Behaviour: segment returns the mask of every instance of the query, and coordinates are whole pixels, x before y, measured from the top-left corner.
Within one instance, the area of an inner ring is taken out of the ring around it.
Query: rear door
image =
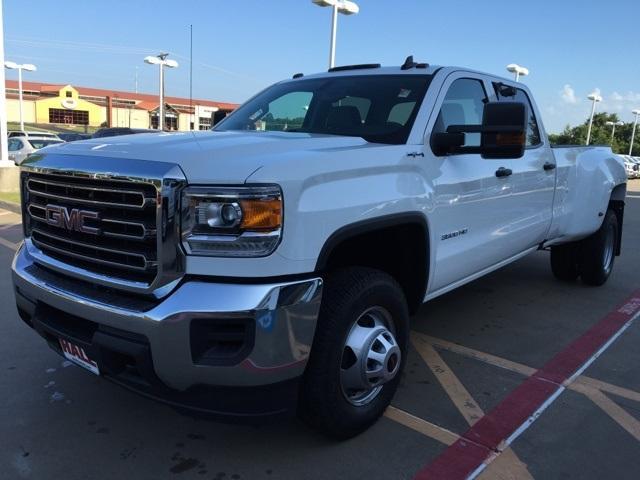
[[[509,203],[510,216],[514,219],[509,226],[509,233],[514,243],[521,250],[537,245],[546,239],[551,224],[553,203],[556,181],[556,168],[555,159],[547,139],[538,120],[539,117],[527,92],[515,84],[515,96],[513,88],[505,89],[503,83],[494,82],[493,87],[499,101],[514,101],[524,103],[527,110],[527,130],[526,147],[524,157],[512,160],[512,169],[513,173],[511,177],[512,198]]]
[[[429,293],[444,289],[470,276],[483,271],[508,257],[513,248],[504,232],[510,228],[513,218],[505,214],[511,192],[510,178],[495,175],[498,170],[512,168],[512,159],[486,160],[479,154],[457,154],[436,156],[429,147],[429,139],[433,133],[445,132],[449,125],[481,125],[484,106],[489,100],[491,83],[479,75],[463,72],[456,72],[447,77],[436,101],[433,115],[428,124],[424,159],[425,177],[433,181],[435,211],[429,212],[430,226],[437,245],[433,245],[435,253],[435,266],[429,286]],[[466,146],[480,146],[480,134],[466,134]]]

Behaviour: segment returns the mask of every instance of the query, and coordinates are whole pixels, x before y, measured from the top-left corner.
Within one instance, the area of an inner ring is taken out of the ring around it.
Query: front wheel
[[[406,358],[409,329],[409,317],[407,304],[402,289],[392,277],[383,272],[367,268],[351,267],[334,272],[326,279],[321,308],[309,362],[302,383],[300,395],[299,414],[304,421],[316,429],[332,437],[348,438],[363,432],[383,414],[395,393]]]

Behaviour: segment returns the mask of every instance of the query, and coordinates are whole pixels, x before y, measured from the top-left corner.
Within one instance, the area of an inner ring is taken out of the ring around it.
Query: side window
[[[22,149],[23,145],[21,141],[16,139],[13,139],[9,141],[8,146],[8,151],[17,151]]]
[[[484,106],[488,100],[486,92],[482,81],[475,79],[462,78],[454,81],[449,88],[444,100],[434,127],[434,132],[445,132],[450,125],[480,125],[482,121]],[[465,146],[480,146],[481,137],[479,133],[465,134]]]
[[[514,96],[505,96],[502,92],[512,93],[514,90],[506,89],[504,90],[500,88],[500,84],[494,84],[494,86],[498,99],[502,101],[512,101],[524,103],[528,113],[526,146],[528,147],[540,145],[542,142],[538,123],[529,97],[524,90],[516,88]]]
[[[298,91],[286,94],[272,101],[268,106],[268,112],[265,116],[263,112],[259,111],[254,114],[256,118],[256,130],[273,131],[284,131],[301,128],[303,124],[313,95],[311,92]]]

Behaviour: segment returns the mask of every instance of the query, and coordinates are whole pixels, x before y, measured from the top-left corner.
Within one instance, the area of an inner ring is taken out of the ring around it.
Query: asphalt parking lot
[[[485,458],[478,478],[487,479],[638,479],[640,474],[640,320],[630,321],[640,304],[640,180],[629,185],[622,256],[617,258],[612,277],[602,289],[557,282],[552,276],[546,251],[537,253],[429,303],[414,318],[411,353],[400,389],[386,416],[365,434],[345,442],[333,442],[314,433],[294,421],[260,426],[239,426],[194,419],[124,390],[65,362],[46,346],[45,342],[21,322],[14,307],[9,265],[22,233],[17,214],[0,209],[0,301],[2,305],[0,327],[0,478],[5,479],[307,479],[376,479],[447,478],[474,458]],[[585,348],[598,332],[613,340],[586,370],[573,378],[574,366],[581,366],[598,350]],[[531,413],[537,420],[506,439]],[[544,412],[536,407],[534,399],[546,399]]]

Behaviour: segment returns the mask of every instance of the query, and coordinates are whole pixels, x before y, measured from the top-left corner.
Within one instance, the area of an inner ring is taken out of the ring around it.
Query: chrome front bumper
[[[143,336],[148,340],[155,373],[162,383],[171,389],[182,391],[200,385],[233,386],[263,386],[297,378],[304,372],[314,335],[321,301],[322,280],[318,278],[271,284],[242,284],[218,283],[186,279],[169,295],[160,301],[142,308],[133,300],[125,298],[114,290],[97,289],[77,281],[51,274],[37,265],[23,246],[16,254],[12,267],[12,272],[18,306],[22,312],[32,312],[41,305],[108,327]],[[255,336],[253,348],[248,355],[235,366],[206,366],[194,363],[191,352],[190,325],[193,319],[214,319],[247,318],[255,320]]]

